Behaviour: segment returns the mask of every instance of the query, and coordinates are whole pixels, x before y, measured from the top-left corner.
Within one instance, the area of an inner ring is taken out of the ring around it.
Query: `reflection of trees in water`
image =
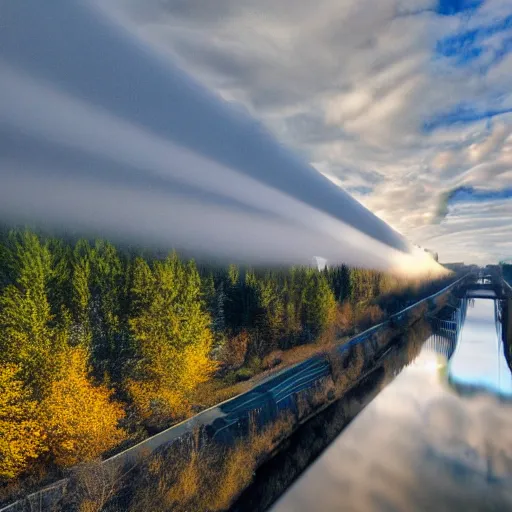
[[[465,299],[458,302],[457,307],[449,306],[435,316],[430,319],[432,327],[432,334],[426,343],[424,349],[435,353],[443,357],[446,362],[450,360],[455,350],[462,325],[463,325],[468,305],[468,301]]]
[[[433,330],[435,323],[430,319],[422,318],[410,327],[406,332],[395,339],[394,343],[395,347],[381,363],[385,371],[387,378],[392,378],[397,375],[407,366],[414,362],[424,348],[426,342],[432,338],[435,334]]]

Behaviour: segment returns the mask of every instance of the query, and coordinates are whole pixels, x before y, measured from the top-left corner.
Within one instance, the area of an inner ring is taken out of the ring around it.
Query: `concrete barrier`
[[[230,443],[246,435],[251,425],[262,427],[274,421],[282,411],[290,411],[295,414],[299,424],[297,397],[301,392],[315,389],[319,382],[331,375],[331,366],[325,355],[317,355],[307,360],[284,369],[266,378],[249,391],[203,411],[191,418],[148,438],[134,446],[104,461],[103,464],[117,464],[128,467],[136,465],[139,460],[161,447],[166,447],[191,436],[197,429],[201,429],[207,437],[223,443]],[[351,354],[356,346],[361,345],[363,349],[364,366],[369,367],[389,348],[388,343],[379,335],[390,328],[404,327],[417,318],[416,313],[434,309],[438,300],[464,280],[464,276],[441,290],[393,315],[387,320],[362,332],[337,348],[341,361],[346,360],[349,364]],[[14,512],[56,510],[65,495],[69,480],[63,479],[0,509],[0,512]]]

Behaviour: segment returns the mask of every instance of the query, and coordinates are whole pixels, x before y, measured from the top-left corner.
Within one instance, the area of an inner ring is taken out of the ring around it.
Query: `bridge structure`
[[[475,276],[475,280],[469,280],[456,290],[456,295],[460,298],[473,298],[506,300],[512,298],[512,288],[502,277],[491,274],[481,275],[479,276]]]

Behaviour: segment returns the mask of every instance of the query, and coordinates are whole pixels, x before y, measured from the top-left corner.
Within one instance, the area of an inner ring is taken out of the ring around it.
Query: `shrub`
[[[283,362],[283,352],[282,350],[278,350],[272,352],[267,356],[263,359],[262,365],[265,370],[271,369],[277,366]]]
[[[336,312],[336,324],[339,328],[343,330],[347,330],[353,327],[354,323],[354,310],[353,306],[350,302],[346,301],[339,305]]]
[[[237,441],[232,447],[225,447],[210,441],[199,448],[197,439],[177,444],[153,454],[143,463],[133,480],[134,489],[129,490],[132,494],[130,503],[123,503],[123,510],[138,512],[142,510],[172,510],[176,512],[203,511],[207,510],[212,512],[227,510],[236,498],[251,482],[254,472],[279,444],[282,440],[289,436],[294,426],[293,416],[285,414],[274,422],[259,431],[252,427],[247,438]]]
[[[168,425],[169,422],[181,420],[190,414],[191,410],[190,404],[181,393],[176,390],[167,388],[154,382],[150,382],[130,380],[125,383],[125,387],[128,392],[136,414],[137,418],[143,422],[147,427],[154,429],[162,428]]]
[[[239,369],[244,363],[246,358],[249,341],[249,336],[246,331],[242,331],[235,336],[228,337],[221,350],[219,361],[227,368],[232,369]]]
[[[102,463],[102,460],[97,459],[87,463],[79,465],[72,471],[69,488],[70,491],[67,497],[64,509],[78,510],[78,512],[99,512],[104,510],[107,504],[120,489],[123,475],[123,469],[120,464],[112,463]]]
[[[365,329],[377,324],[381,322],[384,318],[384,314],[382,310],[377,304],[372,304],[362,308],[357,312],[356,317],[356,323],[361,329]]]
[[[263,364],[261,359],[256,356],[251,358],[247,366],[255,373],[257,373],[261,372],[263,368]]]
[[[253,370],[249,368],[243,368],[238,370],[235,374],[235,381],[238,382],[249,380],[254,374]]]

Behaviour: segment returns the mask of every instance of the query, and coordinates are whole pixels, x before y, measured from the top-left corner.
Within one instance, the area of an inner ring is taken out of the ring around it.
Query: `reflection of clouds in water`
[[[486,390],[504,397],[512,397],[512,377],[505,357],[500,333],[495,301],[488,299],[472,299],[468,304],[466,319],[460,335],[460,339],[449,366],[449,382],[462,393],[467,394]]]
[[[468,399],[452,394],[439,383],[436,372],[427,372],[424,367],[415,365],[405,371],[389,386],[379,396],[333,444],[276,506],[276,512],[321,510],[326,511],[343,510],[364,511],[383,510],[416,511],[453,511],[512,510],[512,408],[492,397],[481,396]]]
[[[511,413],[510,406],[501,404],[492,397],[479,397],[463,402],[453,397],[448,397],[441,401],[432,403],[426,416],[427,422],[425,433],[432,452],[456,464],[462,464],[480,473],[490,481],[508,481],[512,483],[512,450]]]

